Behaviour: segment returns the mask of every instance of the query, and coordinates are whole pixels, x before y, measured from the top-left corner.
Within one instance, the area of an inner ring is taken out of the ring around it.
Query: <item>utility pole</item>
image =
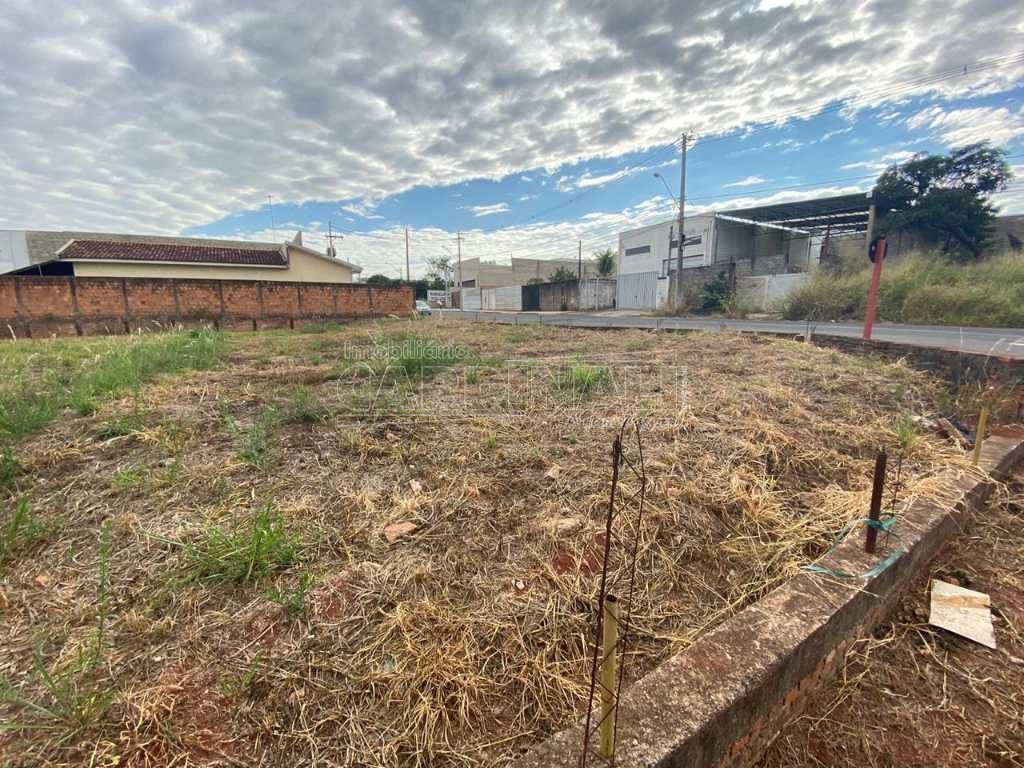
[[[273,204],[272,199],[272,195],[268,194],[267,196],[269,208],[273,237],[273,242],[276,243],[276,226],[274,221]]]
[[[462,309],[461,302],[462,272],[461,274],[461,231],[457,231],[457,256],[458,270],[457,272],[458,282],[457,286],[460,294],[460,309]]]
[[[327,237],[328,241],[327,255],[331,258],[337,258],[337,252],[334,243],[334,239],[344,239],[344,235],[334,235],[332,221],[329,220],[329,232]]]
[[[685,237],[684,221],[685,205],[686,171],[688,136],[684,131],[681,137],[681,160],[680,183],[679,205],[678,222],[678,269],[680,273],[683,268],[683,256]]]
[[[682,300],[683,282],[683,247],[686,241],[686,230],[683,225],[686,209],[686,145],[689,139],[684,130],[680,140],[679,145],[682,152],[679,164],[679,247],[676,252],[676,289],[673,293],[675,303],[678,307]],[[669,258],[672,259],[672,237],[670,233],[669,240]]]
[[[411,282],[410,269],[409,242],[409,234],[408,227],[405,227],[405,245],[406,267],[406,278],[407,282]]]
[[[670,228],[668,242],[668,257],[666,261],[667,266],[666,271],[666,277],[670,277],[672,272],[671,267],[671,250],[674,237],[674,225],[670,224]],[[681,262],[680,267],[681,269]]]
[[[578,265],[578,281],[582,281],[582,240],[579,240]]]

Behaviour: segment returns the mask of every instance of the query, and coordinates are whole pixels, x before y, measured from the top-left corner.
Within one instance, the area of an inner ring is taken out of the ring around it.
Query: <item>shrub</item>
[[[721,271],[715,278],[705,284],[700,295],[701,309],[705,312],[713,312],[722,310],[723,306],[734,294],[725,271]]]

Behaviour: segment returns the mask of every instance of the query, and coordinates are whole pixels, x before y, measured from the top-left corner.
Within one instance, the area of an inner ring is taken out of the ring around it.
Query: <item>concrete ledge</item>
[[[994,480],[1004,478],[1024,457],[1024,440],[992,436],[983,447],[982,466],[993,479],[964,476],[949,481],[958,494],[956,503],[943,507],[923,502],[913,504],[896,524],[888,546],[908,550],[875,578],[844,579],[809,573],[800,574],[704,636],[633,685],[624,695],[619,712],[616,766],[675,766],[691,768],[753,765],[788,720],[798,714],[807,696],[838,669],[850,643],[881,621],[944,543],[959,531],[963,517],[982,506],[995,485]],[[578,724],[539,744],[516,763],[517,768],[578,768],[583,740],[582,726]],[[854,533],[821,564],[847,573],[864,573],[890,554],[881,547],[874,557],[863,553],[863,535]],[[595,757],[588,763],[602,765]]]

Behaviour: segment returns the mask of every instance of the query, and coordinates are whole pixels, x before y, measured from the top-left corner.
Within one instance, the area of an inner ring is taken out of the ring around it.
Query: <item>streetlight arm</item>
[[[663,176],[659,173],[652,174],[659,179],[662,183],[670,196],[678,207],[678,199],[671,190]]]

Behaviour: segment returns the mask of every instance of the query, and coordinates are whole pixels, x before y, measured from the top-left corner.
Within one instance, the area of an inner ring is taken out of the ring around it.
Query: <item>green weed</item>
[[[146,479],[146,474],[144,470],[137,468],[129,468],[117,472],[113,477],[111,481],[111,486],[116,492],[123,493],[129,493],[141,489]]]
[[[16,502],[12,517],[0,526],[0,565],[19,556],[27,553],[46,540],[52,531],[52,526],[39,519],[32,510],[27,497],[22,497]]]
[[[625,351],[630,352],[649,350],[654,347],[654,341],[651,339],[644,338],[642,339],[631,339],[626,341],[623,346]]]
[[[579,362],[567,370],[560,373],[557,379],[557,387],[562,390],[568,390],[577,395],[589,394],[604,386],[610,379],[610,373],[608,368]]]
[[[104,720],[117,695],[112,691],[104,689],[95,677],[96,664],[89,654],[80,654],[75,662],[61,669],[48,670],[37,648],[32,671],[44,689],[45,695],[39,699],[21,694],[6,678],[0,676],[0,702],[11,705],[20,712],[23,719],[10,719],[0,723],[0,734],[9,731],[59,731],[64,742],[81,732],[93,729]]]
[[[239,457],[249,464],[258,469],[264,469],[272,456],[274,447],[274,441],[273,428],[278,419],[278,412],[273,408],[266,408],[256,417],[251,425],[247,427],[242,427],[229,415],[224,417],[227,427],[234,437]]]
[[[298,385],[289,392],[287,403],[282,414],[286,421],[311,424],[326,422],[330,416],[330,411],[306,385]]]
[[[219,693],[226,697],[233,698],[242,696],[251,698],[255,695],[256,687],[259,678],[262,656],[258,654],[243,673],[226,677],[218,686]]]
[[[117,695],[104,685],[98,674],[104,665],[110,584],[109,566],[111,550],[112,525],[109,521],[101,528],[98,566],[96,631],[93,644],[78,651],[74,662],[61,668],[49,669],[43,660],[41,650],[37,647],[34,652],[33,673],[45,692],[43,697],[35,698],[24,695],[5,678],[0,677],[0,702],[12,705],[25,718],[20,720],[12,719],[0,723],[0,734],[6,731],[53,731],[61,733],[60,741],[68,740],[81,732],[93,729],[104,720]]]
[[[260,507],[250,524],[236,527],[228,532],[215,527],[196,541],[185,545],[185,559],[187,568],[198,578],[209,581],[239,583],[255,582],[273,572],[287,569],[294,564],[300,539],[288,531],[283,518],[267,503]]]
[[[894,425],[894,428],[900,449],[904,454],[910,450],[916,442],[919,436],[917,425],[914,421],[911,414],[907,413],[903,413],[897,419]]]
[[[38,431],[51,421],[64,409],[69,407],[84,415],[94,414],[101,400],[115,393],[131,389],[161,374],[209,367],[219,358],[225,346],[221,334],[209,330],[101,340],[28,341],[12,343],[0,351],[0,362],[10,378],[0,384],[0,444],[15,441]]]
[[[308,608],[308,598],[313,582],[313,574],[303,573],[298,582],[292,589],[283,590],[276,588],[269,590],[266,598],[282,607],[289,621],[293,620],[305,614]]]
[[[0,490],[12,484],[14,480],[24,472],[24,468],[21,463],[14,454],[5,449],[0,449]]]

